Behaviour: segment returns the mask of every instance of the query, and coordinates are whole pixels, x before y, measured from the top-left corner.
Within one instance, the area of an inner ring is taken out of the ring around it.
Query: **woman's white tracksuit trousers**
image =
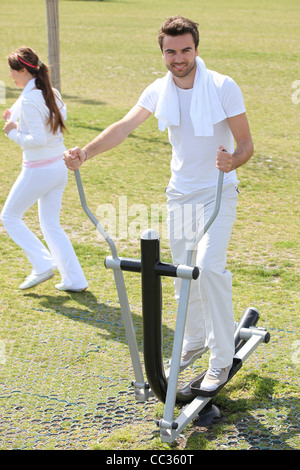
[[[52,268],[57,267],[61,275],[63,284],[68,287],[81,289],[87,286],[87,282],[71,242],[60,225],[60,213],[63,194],[68,178],[68,171],[62,159],[50,164],[35,168],[23,167],[21,172],[14,184],[5,203],[1,213],[1,219],[6,230],[14,242],[22,248],[32,266],[32,274],[41,274]],[[38,201],[38,210],[41,229],[49,250],[45,246],[32,232],[22,220],[24,213]]]

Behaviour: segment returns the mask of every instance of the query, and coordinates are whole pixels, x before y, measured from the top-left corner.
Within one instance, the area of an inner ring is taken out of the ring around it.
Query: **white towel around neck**
[[[204,62],[200,57],[196,57],[196,70],[191,103],[190,114],[194,129],[195,136],[213,136],[214,132],[213,125],[227,118],[216,91],[215,85],[211,76],[207,70]],[[176,87],[170,70],[162,80],[162,86],[154,116],[158,119],[158,126],[159,130],[164,131],[168,125],[180,126],[180,117],[179,102]]]
[[[21,106],[23,99],[28,92],[32,91],[35,87],[35,78],[30,80],[29,80],[18,99],[16,101],[12,106],[10,109],[11,114],[10,119],[11,121],[16,122],[18,121],[20,114]]]

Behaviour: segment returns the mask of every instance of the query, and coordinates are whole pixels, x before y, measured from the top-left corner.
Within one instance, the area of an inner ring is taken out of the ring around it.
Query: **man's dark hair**
[[[161,26],[159,31],[158,38],[159,46],[163,52],[163,40],[166,35],[173,36],[183,35],[189,33],[192,35],[195,44],[195,48],[197,48],[199,44],[199,37],[198,24],[182,16],[177,15],[167,18]]]

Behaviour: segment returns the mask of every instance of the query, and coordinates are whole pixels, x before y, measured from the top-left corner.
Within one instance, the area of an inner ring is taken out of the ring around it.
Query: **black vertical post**
[[[248,328],[256,325],[259,319],[259,313],[257,309],[255,308],[250,307],[245,310],[240,320],[236,329],[234,337],[235,345],[235,353],[237,353],[241,347],[245,344],[246,341],[240,339],[239,335],[241,328]]]
[[[160,242],[158,232],[151,230],[144,232],[141,238],[141,270],[142,292],[143,320],[144,356],[144,362],[147,378],[151,389],[157,397],[159,399],[164,402],[165,400],[167,388],[167,381],[165,376],[163,364],[162,339],[162,292],[160,275],[157,274],[155,268],[160,261]]]

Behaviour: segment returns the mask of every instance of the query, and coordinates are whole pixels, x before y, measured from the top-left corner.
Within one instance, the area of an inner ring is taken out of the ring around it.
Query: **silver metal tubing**
[[[113,271],[121,309],[121,313],[130,352],[135,378],[134,386],[136,399],[139,401],[145,401],[148,399],[150,391],[147,383],[145,382],[135,335],[127,294],[126,288],[122,271],[119,268],[121,261],[118,257],[116,247],[114,242],[90,210],[87,204],[84,192],[81,178],[79,170],[75,170],[74,172],[81,204],[84,211],[108,244],[110,248],[112,256]]]
[[[251,327],[247,328],[241,328],[239,332],[239,335],[241,339],[245,340],[249,340],[253,335],[260,336],[261,336],[264,342],[268,342],[269,340],[269,336],[270,336],[268,332],[265,328],[255,327]]]
[[[197,268],[184,265],[178,265],[177,268],[177,272],[176,270],[177,277],[189,279],[197,279],[199,276],[199,269]]]
[[[199,242],[204,235],[212,224],[217,216],[219,212],[221,202],[222,190],[223,188],[224,172],[219,170],[216,191],[214,208],[213,212],[210,217],[204,225],[203,229],[199,231],[199,232],[192,242],[190,248],[189,246],[189,251],[193,252],[197,246]],[[186,263],[186,264],[190,265],[190,260]]]
[[[117,258],[117,252],[115,244],[103,227],[90,210],[87,204],[80,174],[79,170],[78,169],[74,171],[74,173],[77,185],[79,195],[82,207],[84,211],[87,215],[100,233],[106,241],[111,249],[112,255],[115,258]]]

